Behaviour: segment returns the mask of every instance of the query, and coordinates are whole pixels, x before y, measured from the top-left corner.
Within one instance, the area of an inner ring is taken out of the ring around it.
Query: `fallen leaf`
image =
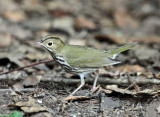
[[[27,102],[21,101],[16,103],[15,106],[23,107],[26,106],[33,106],[31,105],[35,104],[35,100],[31,97],[29,95],[28,100]]]
[[[87,29],[90,30],[96,30],[97,28],[96,24],[92,21],[83,17],[81,17],[77,18],[74,22],[74,28],[77,30]]]
[[[108,85],[107,84],[106,89],[114,91],[120,93],[124,94],[137,95],[144,95],[142,94],[150,95],[154,95],[158,93],[158,91],[150,90],[152,89],[146,89],[141,91],[137,91],[139,92],[133,90],[131,91],[126,89],[118,88],[118,86],[116,85]]]
[[[29,107],[27,106],[21,107],[21,108],[24,112],[29,113],[38,112],[43,111],[47,111],[45,108],[37,104],[34,104]]]
[[[44,111],[47,111],[47,109],[35,103],[35,100],[31,97],[28,98],[30,99],[26,102],[22,101],[15,103],[17,104],[12,104],[8,106],[11,107],[20,107],[24,112],[28,113],[32,113]]]
[[[146,70],[142,67],[138,65],[124,65],[117,68],[117,70],[119,70],[121,72],[132,72],[130,71],[135,72],[145,72]]]
[[[138,28],[139,25],[137,21],[134,19],[128,14],[124,12],[122,12],[116,11],[113,16],[114,16],[114,19],[116,24],[119,28],[127,30],[131,29],[135,29]]]
[[[15,22],[19,22],[25,20],[26,18],[26,14],[25,16],[24,12],[20,11],[7,11],[2,14],[2,15],[6,18],[10,20]]]
[[[39,112],[41,113],[36,113],[29,117],[53,117],[52,114],[51,114],[47,112]]]
[[[24,87],[22,82],[19,82],[13,85],[14,90],[17,90],[25,88]]]
[[[131,37],[130,39],[131,41],[135,41],[144,43],[149,44],[155,44],[153,43],[158,44],[160,44],[160,36],[151,35],[147,35],[146,33],[146,35],[139,37]]]
[[[42,78],[42,76],[30,76],[24,79],[26,80],[23,81],[23,85],[26,86],[34,86],[40,82]]]

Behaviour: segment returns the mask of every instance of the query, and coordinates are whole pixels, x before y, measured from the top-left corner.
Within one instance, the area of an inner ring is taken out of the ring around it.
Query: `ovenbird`
[[[65,69],[65,71],[70,73],[79,75],[81,79],[81,84],[76,90],[71,93],[71,95],[75,94],[85,83],[84,77],[88,74],[97,70],[102,67],[107,66],[108,66],[120,63],[120,61],[115,60],[116,56],[121,52],[125,51],[134,47],[137,45],[137,42],[132,43],[118,48],[117,49],[113,49],[108,51],[91,48],[78,45],[70,45],[63,43],[61,39],[55,36],[50,35],[45,37],[39,42],[38,43],[44,47],[46,49],[47,49],[56,62],[59,63],[60,66]],[[98,75],[95,79],[94,84],[92,89],[93,91],[96,87],[96,83],[98,78]]]

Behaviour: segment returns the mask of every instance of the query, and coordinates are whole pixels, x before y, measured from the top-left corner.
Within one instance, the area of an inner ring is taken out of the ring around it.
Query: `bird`
[[[50,54],[53,58],[65,71],[69,73],[78,75],[79,76],[81,80],[81,84],[69,95],[72,96],[78,91],[78,90],[82,88],[85,83],[85,81],[84,79],[87,74],[94,72],[98,70],[103,67],[109,66],[121,63],[120,61],[116,60],[117,55],[122,52],[132,48],[136,46],[137,44],[137,42],[133,42],[129,44],[119,47],[115,49],[108,50],[102,50],[90,47],[83,46],[77,45],[73,45],[65,44],[59,37],[52,35],[48,35],[44,37],[37,43],[43,46]],[[95,78],[93,85],[92,90],[95,90],[96,89],[96,85],[98,78],[98,74]]]

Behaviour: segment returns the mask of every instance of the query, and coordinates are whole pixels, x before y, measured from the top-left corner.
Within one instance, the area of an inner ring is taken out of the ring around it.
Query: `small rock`
[[[26,86],[34,86],[39,83],[42,78],[42,76],[38,76],[36,77],[29,77],[25,78],[24,82],[23,80],[23,85]]]
[[[159,105],[158,106],[158,102],[153,102],[149,104],[148,104],[146,108],[146,114],[145,112],[144,117],[158,117],[156,110],[157,110]]]
[[[143,61],[147,60],[148,62],[149,58],[153,57],[158,54],[159,54],[158,50],[157,50],[143,46],[139,47],[138,46],[138,51],[135,51],[135,54],[139,60],[145,60]]]
[[[113,109],[119,106],[118,103],[117,103],[109,98],[107,97],[102,97],[101,108],[104,112],[104,110],[111,111],[113,111]]]
[[[149,17],[145,19],[142,23],[142,30],[145,32],[150,34],[153,33],[159,34],[160,32],[159,27],[160,29],[160,21],[159,23],[160,19],[159,17],[155,17],[151,16],[153,17]]]

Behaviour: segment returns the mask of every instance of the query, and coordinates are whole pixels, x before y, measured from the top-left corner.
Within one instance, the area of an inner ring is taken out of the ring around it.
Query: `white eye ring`
[[[50,42],[49,41],[48,46],[52,46],[52,44],[54,43]]]

